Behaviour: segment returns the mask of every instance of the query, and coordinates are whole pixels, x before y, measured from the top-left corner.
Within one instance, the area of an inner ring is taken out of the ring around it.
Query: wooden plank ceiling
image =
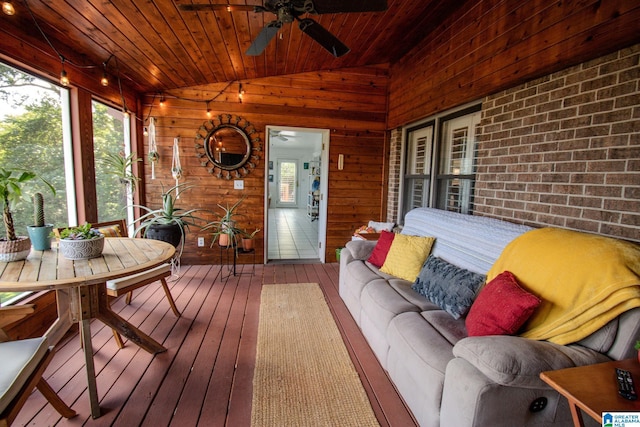
[[[101,69],[106,61],[107,74],[118,75],[140,93],[157,93],[171,89],[212,83],[238,81],[270,76],[395,62],[432,31],[436,24],[465,2],[439,0],[388,0],[388,9],[384,12],[328,14],[311,17],[349,46],[352,51],[340,58],[335,58],[298,29],[297,23],[285,24],[260,56],[247,56],[245,52],[264,25],[274,19],[274,14],[242,11],[183,11],[178,8],[179,4],[204,2],[196,0],[12,0],[17,13],[11,17],[2,15],[1,24],[27,42],[41,47],[45,55],[62,55],[69,66],[94,67]],[[262,5],[261,0],[228,0],[230,5]],[[227,4],[227,0],[209,0],[213,3]]]

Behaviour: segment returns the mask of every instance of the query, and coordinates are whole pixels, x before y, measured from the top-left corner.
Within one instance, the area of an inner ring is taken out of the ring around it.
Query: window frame
[[[449,110],[437,115],[431,116],[404,128],[402,135],[401,155],[402,161],[400,177],[398,212],[399,223],[403,221],[405,215],[411,208],[407,204],[407,191],[409,191],[409,181],[425,176],[429,183],[426,207],[436,208],[446,210],[446,204],[442,197],[442,184],[448,180],[463,180],[469,182],[468,209],[464,209],[464,214],[472,214],[476,173],[477,173],[477,138],[474,130],[474,138],[472,152],[472,163],[471,167],[472,173],[459,174],[441,173],[442,158],[445,142],[445,124],[459,118],[472,115],[481,112],[482,101],[476,101],[452,110]],[[423,175],[407,174],[410,167],[409,162],[411,139],[413,134],[433,125],[433,136],[430,163],[430,171],[429,176]],[[473,126],[477,127],[477,123]]]

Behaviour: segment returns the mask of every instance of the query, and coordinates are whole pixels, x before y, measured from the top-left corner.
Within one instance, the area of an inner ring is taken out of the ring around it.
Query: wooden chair
[[[54,348],[48,346],[47,339],[43,337],[11,341],[2,328],[30,314],[34,311],[33,305],[25,305],[0,308],[0,360],[2,364],[0,371],[0,426],[7,426],[11,425],[26,402],[33,389],[37,388],[62,417],[70,418],[76,415],[75,411],[65,404],[42,376],[46,368],[54,356]]]
[[[107,281],[107,294],[114,299],[126,294],[125,304],[130,304],[132,299],[133,291],[139,288],[155,282],[160,281],[171,308],[176,317],[180,317],[181,313],[178,310],[165,279],[171,275],[171,266],[168,262],[159,266],[141,273],[113,280]],[[110,221],[99,223],[93,223],[91,228],[96,228],[107,237],[124,237],[128,236],[126,222],[123,218],[119,220]],[[120,335],[117,331],[113,330],[114,337],[119,347],[123,348],[124,344]]]

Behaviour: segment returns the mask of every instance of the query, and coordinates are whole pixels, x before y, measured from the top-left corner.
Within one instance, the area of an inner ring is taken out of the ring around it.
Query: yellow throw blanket
[[[544,228],[530,231],[513,240],[505,249],[487,274],[487,282],[505,270],[512,272],[522,287],[542,299],[541,304],[524,326],[521,336],[537,340],[546,340],[563,345],[581,340],[599,329],[625,311],[640,306],[640,246],[619,240],[580,232],[553,228]]]

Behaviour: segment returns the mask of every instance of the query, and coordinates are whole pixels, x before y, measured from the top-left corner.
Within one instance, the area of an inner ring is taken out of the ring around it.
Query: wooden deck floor
[[[92,331],[99,399],[103,416],[94,420],[90,415],[83,358],[77,334],[71,335],[59,344],[57,352],[45,375],[50,384],[79,415],[69,420],[61,418],[37,391],[32,394],[14,425],[46,426],[56,425],[123,426],[250,426],[253,373],[261,284],[314,282],[321,285],[381,426],[413,426],[415,422],[369,348],[338,294],[338,264],[272,264],[255,266],[247,265],[238,267],[240,275],[221,280],[219,265],[182,266],[180,278],[169,283],[182,317],[175,318],[159,285],[149,285],[135,295],[131,305],[126,306],[123,297],[112,305],[115,311],[165,346],[169,351],[154,356],[125,341],[125,349],[117,349],[110,330],[98,322],[93,322]]]

